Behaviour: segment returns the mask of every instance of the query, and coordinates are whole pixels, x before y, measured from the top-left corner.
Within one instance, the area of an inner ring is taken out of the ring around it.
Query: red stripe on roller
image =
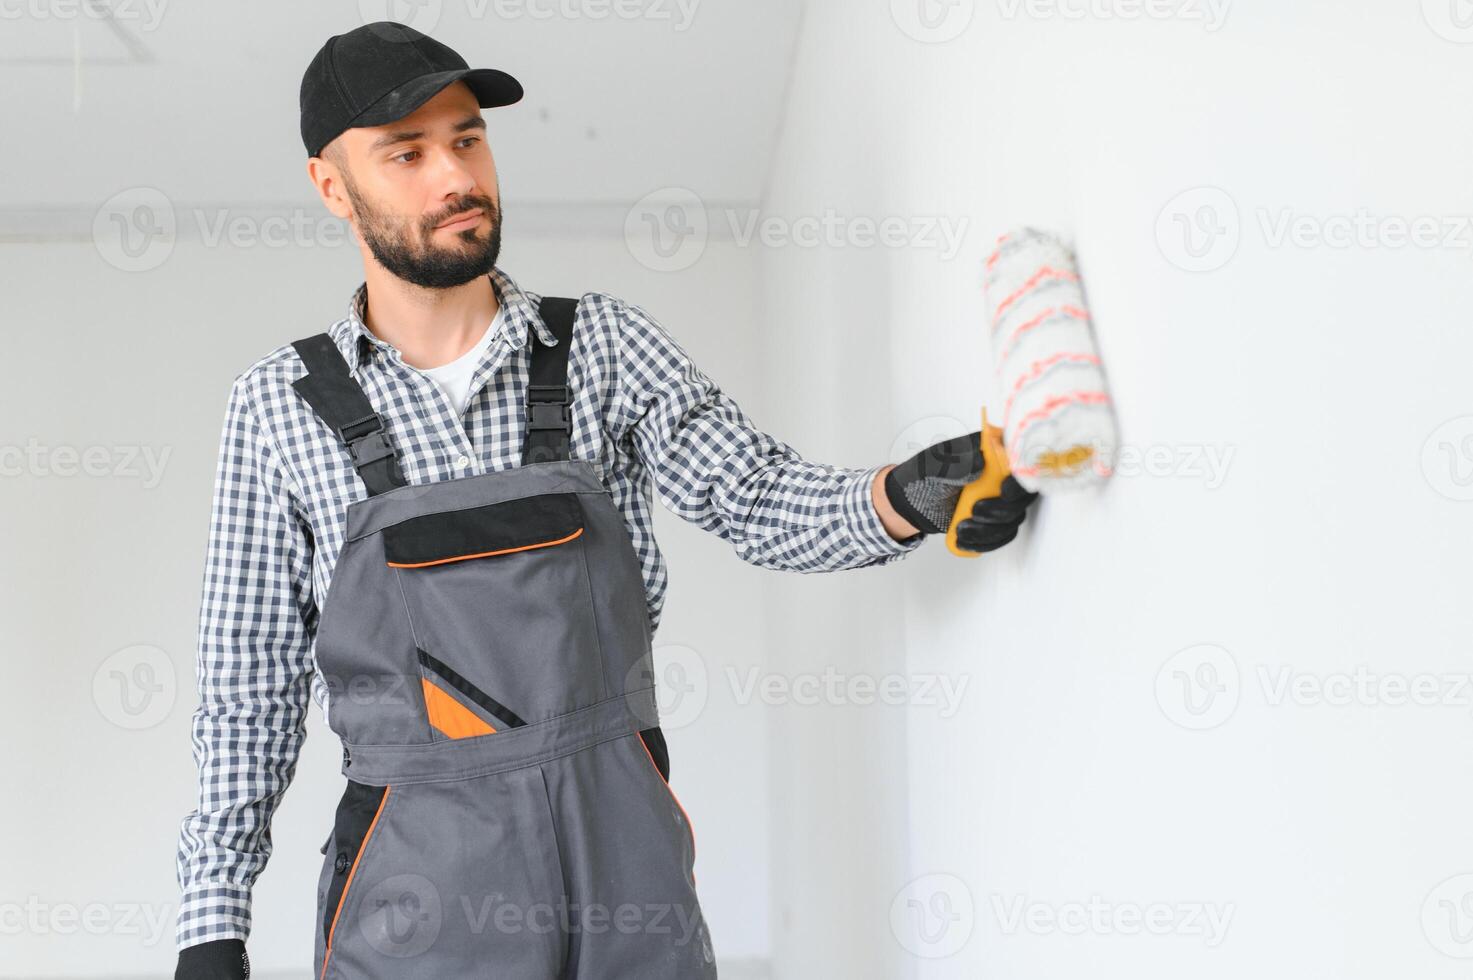
[[[1067,270],[1056,269],[1050,266],[1044,266],[1025,282],[1023,286],[1002,301],[994,313],[994,324],[1000,318],[1007,307],[1019,300],[1045,280],[1050,279],[1078,282],[1080,276]]]
[[[1010,441],[1014,447],[1020,446],[1023,442],[1022,435],[1031,426],[1049,418],[1066,407],[1077,404],[1109,405],[1110,399],[1105,391],[1089,391],[1081,390],[1050,398],[1039,408],[1031,412],[1020,421],[1017,428]],[[1014,475],[1035,476],[1040,472],[1038,467],[1021,466],[1018,459],[1012,458],[1010,462]],[[1109,468],[1098,470],[1103,475],[1109,475]],[[1016,457],[1016,448],[1009,455]]]
[[[1007,339],[1003,346],[1003,350],[997,357],[997,361],[1000,365],[1010,356],[1012,349],[1021,335],[1035,328],[1050,318],[1061,313],[1073,318],[1089,322],[1088,312],[1072,305],[1055,308],[1049,308],[1034,318],[1019,326]]]
[[[1062,362],[1089,364],[1100,366],[1101,362],[1098,356],[1079,352],[1061,352],[1031,364],[1026,372],[1017,379],[1007,397],[1003,412],[1003,427],[1006,428],[1007,422],[1011,415],[1012,406],[1018,395],[1025,386],[1038,379],[1050,368]]]
[[[1001,256],[1003,244],[1011,237],[1012,233],[1010,232],[1002,235],[996,240],[992,254],[987,259],[985,265],[986,271],[991,271]]]

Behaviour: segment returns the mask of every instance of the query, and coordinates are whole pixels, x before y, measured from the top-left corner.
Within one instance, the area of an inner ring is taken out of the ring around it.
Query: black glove
[[[891,505],[899,514],[924,534],[945,533],[949,528],[958,498],[964,486],[979,478],[984,468],[984,459],[980,444],[981,432],[977,431],[932,445],[891,469],[884,478],[885,491]]]
[[[1027,491],[1010,474],[1002,482],[999,496],[976,501],[969,516],[958,523],[956,530],[956,545],[965,551],[986,552],[999,548],[1013,540],[1026,516],[1027,509],[1038,497],[1038,493]]]
[[[210,941],[187,947],[180,951],[174,980],[248,980],[250,973],[250,965],[243,940],[236,938]]]
[[[931,445],[890,470],[885,477],[885,491],[891,506],[923,534],[945,534],[950,528],[957,502],[964,487],[980,478],[985,468],[981,430]],[[1012,540],[1026,515],[1026,508],[1037,499],[1038,494],[1027,491],[1009,475],[1003,482],[1001,497],[979,500],[974,506],[971,515],[957,525],[957,546],[972,551],[992,550]]]

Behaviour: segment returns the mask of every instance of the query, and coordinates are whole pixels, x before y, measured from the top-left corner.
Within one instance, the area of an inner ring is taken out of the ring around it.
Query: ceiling
[[[392,19],[411,24],[456,48],[472,66],[499,67],[517,76],[528,94],[515,106],[485,110],[503,194],[515,206],[542,205],[563,216],[580,207],[616,211],[662,187],[689,188],[708,201],[759,201],[778,128],[801,11],[801,0],[375,0],[319,2],[177,3],[155,0],[15,0],[0,21],[0,74],[8,152],[0,155],[0,223],[89,223],[100,204],[123,190],[152,187],[176,205],[268,206],[316,200],[304,174],[296,101],[302,71],[326,38],[372,20]]]

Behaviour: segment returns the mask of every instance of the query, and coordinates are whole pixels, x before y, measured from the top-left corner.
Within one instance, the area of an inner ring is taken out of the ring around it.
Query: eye
[[[390,158],[394,161],[400,161],[407,157],[420,152],[416,150],[410,150]]]
[[[463,139],[462,144],[468,146],[479,141],[479,137],[473,136],[468,136]]]

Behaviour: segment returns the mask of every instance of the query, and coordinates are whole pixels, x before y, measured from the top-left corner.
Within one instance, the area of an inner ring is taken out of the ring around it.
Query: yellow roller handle
[[[977,501],[1001,496],[1001,484],[1011,471],[1004,445],[1002,429],[987,424],[985,406],[982,410],[981,447],[984,458],[984,469],[980,478],[964,487],[959,497],[946,539],[949,550],[960,557],[971,558],[980,557],[982,553],[959,548],[956,541],[956,529],[960,521],[971,516],[972,508]]]

